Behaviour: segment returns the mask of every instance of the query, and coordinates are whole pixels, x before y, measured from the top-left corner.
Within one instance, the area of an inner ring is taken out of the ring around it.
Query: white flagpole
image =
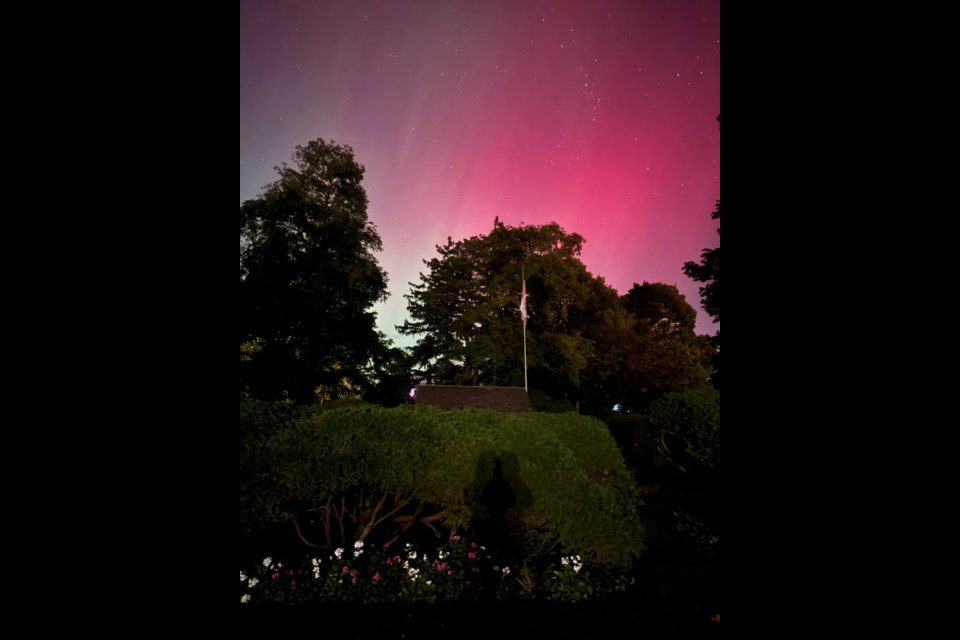
[[[526,335],[526,317],[522,318],[523,324],[523,336],[524,358],[524,383],[525,391],[528,392],[527,369],[527,358]],[[525,277],[524,266],[522,263],[522,274],[524,293],[525,295]]]

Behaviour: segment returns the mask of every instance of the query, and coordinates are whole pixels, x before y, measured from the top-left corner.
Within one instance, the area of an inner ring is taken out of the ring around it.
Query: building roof
[[[528,412],[533,410],[526,389],[519,387],[441,385],[429,385],[421,384],[416,387],[414,398],[414,405],[436,406],[445,409],[481,408],[505,412]]]

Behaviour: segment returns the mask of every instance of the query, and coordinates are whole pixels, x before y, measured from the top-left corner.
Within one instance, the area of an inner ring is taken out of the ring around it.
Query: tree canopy
[[[377,230],[367,217],[367,196],[361,184],[365,168],[356,162],[352,148],[319,138],[295,149],[292,168],[285,163],[277,169],[280,179],[266,186],[258,196],[240,205],[240,310],[241,390],[263,400],[287,396],[307,403],[357,388],[366,381],[363,370],[382,347],[382,337],[376,330],[372,305],[386,297],[387,276],[373,254],[383,248]]]
[[[626,408],[637,409],[663,393],[704,388],[711,371],[711,356],[713,349],[707,337],[695,335],[696,312],[674,285],[645,282],[641,285],[635,284],[622,299],[624,306],[636,320],[634,339],[620,364],[625,386],[623,393]]]
[[[527,356],[530,392],[539,392],[588,413],[601,414],[634,393],[655,394],[704,386],[709,367],[705,365],[704,344],[692,333],[695,312],[672,286],[643,284],[624,299],[600,278],[589,273],[579,258],[585,240],[578,234],[565,232],[558,224],[512,227],[495,219],[492,232],[436,247],[440,256],[423,262],[428,268],[407,296],[410,319],[398,328],[401,333],[418,336],[412,358],[430,381],[439,383],[523,386],[523,327],[518,306],[524,276],[528,295]]]
[[[410,319],[398,328],[401,333],[420,336],[412,354],[427,376],[434,381],[467,384],[523,385],[523,339],[519,308],[522,283],[525,275],[528,298],[528,322],[527,349],[531,386],[556,397],[577,398],[584,372],[599,355],[597,341],[604,309],[617,314],[617,293],[587,271],[579,258],[584,239],[576,233],[567,233],[557,224],[511,227],[495,219],[493,232],[437,246],[439,257],[424,262],[428,269],[407,295]]]

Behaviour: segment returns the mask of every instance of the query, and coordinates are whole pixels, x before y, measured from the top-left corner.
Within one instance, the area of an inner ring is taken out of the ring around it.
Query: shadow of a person
[[[508,523],[508,531],[511,527],[511,523],[517,523],[521,522],[525,510],[533,504],[533,497],[529,488],[521,479],[519,459],[515,453],[507,452],[500,456],[502,477],[509,485],[514,497],[514,504],[507,508],[506,515]]]
[[[516,499],[509,482],[503,477],[502,458],[496,457],[492,473],[492,477],[483,488],[478,498],[479,503],[483,510],[482,518],[478,522],[478,534],[492,550],[499,551],[504,547],[508,536],[506,512],[516,504]]]
[[[483,579],[483,598],[496,599],[496,591],[503,568],[508,565],[517,550],[511,531],[512,526],[519,526],[521,512],[532,503],[532,494],[519,477],[519,461],[514,453],[498,454],[485,450],[478,461],[475,483],[476,503],[474,526],[479,543],[486,547],[490,562],[484,562]]]

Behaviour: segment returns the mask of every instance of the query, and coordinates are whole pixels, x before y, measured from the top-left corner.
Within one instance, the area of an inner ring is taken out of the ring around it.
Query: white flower
[[[248,585],[250,588],[254,587],[259,583],[259,579],[255,578],[251,578],[249,581]]]
[[[269,566],[273,563],[272,557],[267,556],[262,562],[264,567],[271,567]]]
[[[508,567],[504,567],[502,571],[503,575],[506,576],[510,574],[510,568]]]
[[[313,558],[312,561],[312,565],[315,567],[319,566],[320,562],[321,562],[319,558]]]
[[[574,570],[578,574],[582,567],[582,562],[579,554],[571,557],[572,562]]]
[[[240,571],[240,581],[242,582],[246,581],[247,577],[245,573],[242,571]]]
[[[251,599],[251,598],[250,594],[244,594],[241,598],[241,603],[248,603]]]
[[[429,586],[430,585],[432,585],[432,581],[431,580],[427,580],[425,584]]]
[[[340,559],[344,551],[344,549],[342,548],[339,548],[335,549],[334,554],[335,555],[337,559]]]
[[[561,562],[563,566],[565,566],[569,564],[569,561],[567,557],[562,557]]]
[[[321,573],[319,567],[314,567],[313,570],[313,574],[315,578],[315,579],[319,579]]]
[[[416,560],[418,555],[417,552],[414,552],[408,556],[412,560]]]
[[[355,550],[356,549],[359,549],[363,547],[363,542],[361,541],[356,541],[354,545]]]

